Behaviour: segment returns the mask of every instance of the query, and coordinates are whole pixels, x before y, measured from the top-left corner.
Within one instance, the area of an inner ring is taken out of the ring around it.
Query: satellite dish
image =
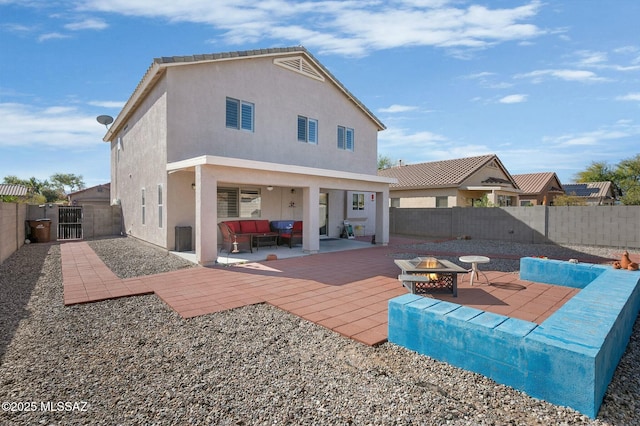
[[[108,115],[101,115],[96,118],[96,119],[98,122],[99,123],[105,125],[106,127],[114,121],[113,117],[112,117]]]

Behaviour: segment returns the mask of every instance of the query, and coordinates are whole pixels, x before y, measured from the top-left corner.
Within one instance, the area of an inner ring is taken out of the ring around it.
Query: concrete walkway
[[[394,247],[416,241],[394,238],[388,247],[370,245],[366,248],[254,263],[231,267],[199,267],[137,278],[121,279],[114,275],[85,242],[70,242],[61,244],[62,267],[65,305],[93,302],[121,297],[154,293],[185,319],[257,303],[267,303],[365,344],[374,346],[387,340],[387,306],[390,299],[408,292],[397,280],[399,269],[394,265],[392,254],[403,249]],[[469,287],[468,279],[459,280],[458,297],[436,293],[428,296],[496,313],[539,323],[544,320],[576,293],[575,289],[518,280],[518,274],[484,270],[490,281]]]

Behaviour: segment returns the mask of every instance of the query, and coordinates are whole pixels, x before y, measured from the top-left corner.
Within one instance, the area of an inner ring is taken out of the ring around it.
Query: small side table
[[[470,255],[468,256],[463,256],[459,257],[459,261],[465,263],[471,263],[472,267],[469,271],[471,273],[470,278],[470,285],[473,286],[474,276],[478,279],[481,272],[484,277],[489,285],[489,280],[485,273],[478,269],[478,264],[483,263],[489,263],[491,258],[484,256]]]
[[[264,233],[260,234],[251,234],[252,241],[251,245],[256,247],[257,250],[259,250],[259,247],[269,244],[271,246],[275,245],[277,249],[278,245],[278,239],[279,235],[276,233]]]

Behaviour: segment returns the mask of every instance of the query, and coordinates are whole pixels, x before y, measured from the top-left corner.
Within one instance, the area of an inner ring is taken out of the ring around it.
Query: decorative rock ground
[[[41,424],[325,424],[524,425],[570,424],[601,425],[640,424],[640,348],[638,323],[596,420],[532,398],[476,374],[472,374],[388,343],[372,349],[264,304],[183,320],[155,296],[140,296],[64,308],[58,244],[33,244],[25,246],[0,266],[0,403],[16,402],[0,412],[0,424],[24,425]],[[188,267],[189,263],[132,239],[113,238],[90,242],[94,249],[121,278]],[[74,411],[41,411],[59,402],[87,402]],[[36,411],[10,411],[25,402],[36,402]],[[453,244],[467,244],[471,241],[456,241],[440,247],[455,251]],[[516,254],[522,247],[499,246]],[[494,253],[498,246],[488,246],[484,253]]]

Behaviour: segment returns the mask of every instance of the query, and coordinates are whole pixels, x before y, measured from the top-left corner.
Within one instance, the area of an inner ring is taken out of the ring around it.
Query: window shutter
[[[298,116],[298,126],[297,135],[298,141],[306,142],[307,140],[306,136],[307,134],[307,120],[306,118],[302,116]]]
[[[253,104],[242,102],[242,113],[241,117],[242,125],[242,129],[245,130],[253,131]]]
[[[238,189],[232,188],[217,188],[217,211],[218,217],[223,218],[239,217],[239,212],[238,203],[239,199],[238,193]]]
[[[317,128],[317,120],[312,119],[308,119],[308,142],[311,143],[316,144],[318,143]]]
[[[226,127],[238,129],[239,127],[239,101],[231,98],[227,98],[226,103]]]
[[[337,131],[337,147],[340,149],[345,149],[345,128],[340,126],[338,126]]]
[[[347,129],[346,132],[346,142],[345,149],[351,151],[355,150],[354,149],[354,133],[353,129]]]

